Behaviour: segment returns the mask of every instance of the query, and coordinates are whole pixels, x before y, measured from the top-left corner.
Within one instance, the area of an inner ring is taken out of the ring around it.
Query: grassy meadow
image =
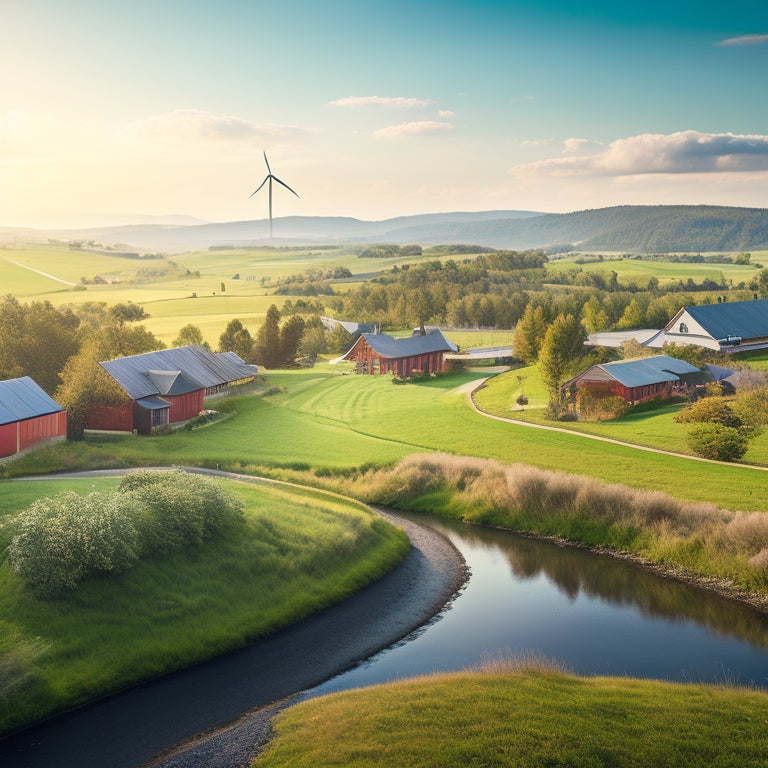
[[[476,392],[474,400],[478,408],[486,413],[503,418],[510,418],[534,424],[553,426],[572,432],[588,434],[642,446],[684,454],[693,455],[685,439],[691,425],[674,422],[675,415],[685,406],[679,403],[636,408],[620,418],[602,421],[553,422],[546,417],[548,394],[539,374],[538,366],[534,365],[505,372],[490,379],[487,384]],[[768,430],[749,441],[749,448],[741,462],[758,466],[768,466]],[[521,407],[515,401],[522,392],[529,400],[527,406]],[[755,367],[761,367],[758,359]]]
[[[36,498],[70,490],[82,493],[115,489],[118,478],[87,478],[14,482],[4,484],[0,514],[2,541],[0,567],[0,733],[138,681],[201,661],[242,646],[342,599],[394,567],[409,549],[406,535],[355,502],[308,489],[227,481],[224,486],[245,503],[245,522],[196,548],[146,560],[121,575],[89,578],[70,594],[56,600],[38,600],[9,568],[5,547],[13,534],[15,514]]]
[[[612,271],[616,272],[620,283],[627,284],[634,281],[638,286],[645,287],[651,278],[655,277],[661,286],[691,279],[698,283],[705,279],[711,279],[717,282],[733,283],[750,282],[757,268],[754,264],[746,265],[711,263],[681,263],[621,258],[617,256],[608,256],[602,261],[592,261],[590,256],[581,254],[557,259],[548,263],[547,270],[552,273],[580,270],[602,274],[609,278]],[[752,254],[752,262],[768,264],[768,252],[757,252]],[[583,258],[585,263],[578,263]]]
[[[294,705],[276,718],[276,738],[253,764],[254,768],[373,768],[480,766],[488,768],[580,767],[645,768],[658,765],[667,768],[763,768],[768,750],[768,729],[764,728],[768,693],[703,685],[686,685],[608,677],[580,678],[555,669],[524,664],[517,668],[491,663],[484,669],[436,675],[334,694]]]
[[[45,447],[0,469],[0,477],[70,469],[165,465],[204,466],[254,474],[284,470],[312,471],[319,475],[371,465],[387,466],[410,454],[434,451],[493,459],[510,464],[519,462],[642,489],[658,490],[688,501],[707,501],[732,510],[768,510],[768,484],[765,472],[748,466],[711,463],[637,450],[632,447],[591,440],[573,432],[544,430],[494,420],[472,410],[465,387],[488,375],[481,369],[439,378],[426,383],[394,386],[389,378],[338,374],[349,367],[321,364],[312,369],[268,373],[268,384],[278,392],[268,396],[249,396],[209,401],[208,406],[219,409],[228,417],[199,430],[176,432],[167,436],[110,435],[90,438],[80,444],[61,444]]]

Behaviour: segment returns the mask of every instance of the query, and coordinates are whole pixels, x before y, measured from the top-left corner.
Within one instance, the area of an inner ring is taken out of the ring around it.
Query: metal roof
[[[0,424],[5,424],[63,411],[64,409],[49,396],[28,376],[0,382]]]
[[[178,370],[172,371],[150,370],[146,373],[154,385],[155,384],[160,395],[179,395],[198,390],[202,387],[196,382],[191,380],[184,376],[183,372]]]
[[[414,336],[397,339],[386,334],[370,334],[366,333],[362,335],[374,352],[384,358],[399,358],[441,351],[451,351],[451,345],[440,331],[433,331],[424,336]]]
[[[768,337],[768,300],[753,300],[755,301],[732,302],[684,307],[685,311],[709,333],[714,339],[722,339],[732,336],[750,339]]]
[[[627,387],[638,387],[657,383],[678,381],[682,375],[700,372],[698,368],[684,361],[665,355],[660,355],[651,357],[635,359],[595,365],[568,382],[563,386],[580,381],[604,381],[610,379],[615,380]]]
[[[148,410],[155,410],[170,409],[170,403],[159,396],[149,396],[136,401],[136,404]]]
[[[155,351],[99,363],[118,383],[132,399],[136,400],[150,395],[165,394],[173,394],[169,392],[163,393],[149,375],[149,371],[162,372],[178,372],[183,375],[185,382],[198,385],[193,389],[208,388],[254,376],[258,371],[256,366],[246,365],[239,357],[235,360],[224,354],[214,354],[196,344],[182,347]]]

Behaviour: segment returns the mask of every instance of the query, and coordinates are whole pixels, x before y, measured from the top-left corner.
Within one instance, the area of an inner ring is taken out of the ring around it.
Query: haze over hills
[[[365,221],[349,217],[284,217],[274,219],[274,245],[316,245],[334,243],[418,243],[422,245],[462,243],[506,249],[548,248],[565,251],[570,247],[586,251],[640,252],[645,253],[768,250],[768,209],[709,206],[663,206],[622,206],[558,214],[513,210],[424,214],[374,221]],[[104,244],[142,251],[182,252],[219,246],[240,247],[270,244],[268,219],[217,223],[153,223],[65,230],[0,229],[0,240],[23,238],[71,240],[91,240]]]

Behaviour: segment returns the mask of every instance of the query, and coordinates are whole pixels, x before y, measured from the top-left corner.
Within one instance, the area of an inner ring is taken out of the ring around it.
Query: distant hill
[[[709,206],[620,206],[561,214],[511,210],[425,214],[374,221],[365,221],[348,217],[287,217],[274,219],[275,245],[292,245],[338,243],[417,243],[424,245],[467,243],[504,249],[565,248],[572,246],[581,250],[645,253],[767,250],[768,246],[768,209]],[[214,246],[245,246],[269,244],[269,224],[267,220],[185,224],[141,224],[73,230],[0,230],[0,238],[27,237],[92,240],[133,250],[176,252],[205,249]]]

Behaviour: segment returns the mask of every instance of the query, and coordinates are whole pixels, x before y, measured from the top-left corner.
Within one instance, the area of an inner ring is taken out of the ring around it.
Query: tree
[[[241,321],[235,318],[229,321],[219,339],[219,351],[221,352],[234,351],[235,341],[235,337],[237,333],[243,330],[243,325]]]
[[[232,351],[240,357],[245,362],[250,363],[253,361],[254,353],[254,342],[249,331],[245,328],[236,332],[233,339]]]
[[[128,397],[119,385],[97,362],[101,358],[99,346],[96,342],[90,342],[80,352],[69,359],[60,375],[61,383],[55,393],[55,400],[67,410],[67,432],[70,439],[81,440],[88,425],[89,414],[94,405],[116,405],[128,402]]]
[[[121,323],[130,322],[146,319],[150,316],[141,306],[129,301],[126,303],[119,303],[112,306],[108,311],[109,314]]]
[[[572,314],[564,315],[560,314],[548,328],[541,346],[538,361],[541,377],[547,387],[549,394],[549,410],[551,416],[559,415],[562,409],[562,398],[561,387],[564,381],[571,375],[576,361],[580,361],[584,354],[585,330],[579,321]]]
[[[57,308],[47,301],[22,304],[13,296],[7,295],[0,302],[0,379],[7,379],[30,375],[49,395],[53,393],[59,382],[58,375],[68,358],[79,350],[78,332],[79,320],[70,308]]]
[[[280,357],[279,362],[281,366],[292,366],[295,362],[298,350],[305,328],[305,320],[299,315],[292,315],[284,324],[280,331],[280,341],[279,345],[280,353]]]
[[[203,337],[201,329],[197,326],[192,324],[187,324],[180,329],[178,334],[172,343],[174,347],[178,347],[192,345],[200,346],[210,351],[210,347]]]
[[[748,446],[748,440],[737,428],[723,425],[715,422],[706,422],[695,425],[689,432],[687,439],[688,444],[692,451],[701,457],[723,461],[738,461],[746,453]]]
[[[276,305],[272,304],[266,314],[265,321],[259,329],[256,336],[254,348],[254,356],[257,363],[268,368],[275,368],[279,366],[281,352],[280,347],[280,330],[279,325],[280,313]]]
[[[534,307],[532,303],[529,303],[515,328],[513,340],[513,348],[515,357],[524,361],[529,364],[535,363],[538,357],[540,348],[547,328],[544,309],[541,305]]]

